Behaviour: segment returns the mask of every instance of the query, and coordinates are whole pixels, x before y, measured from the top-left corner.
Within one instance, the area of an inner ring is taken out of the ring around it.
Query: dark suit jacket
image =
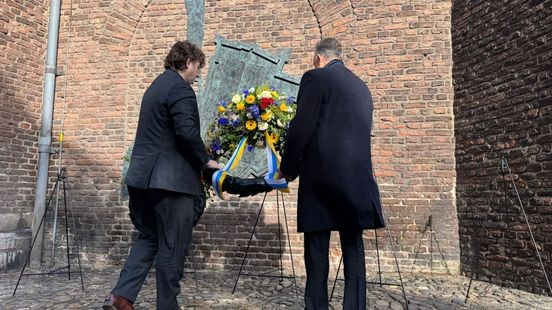
[[[154,80],[144,94],[141,106],[135,142],[128,171],[124,182],[130,186],[142,189],[156,188],[195,195],[199,195],[202,189],[200,178],[201,168],[208,162],[209,158],[204,144],[200,136],[200,129],[198,109],[195,94],[190,85],[176,72],[172,70],[167,70]]]
[[[370,135],[372,123],[373,104],[370,91],[363,81],[345,67],[341,61],[335,60],[324,67],[308,71],[302,76],[298,97],[297,114],[290,124],[286,137],[280,168],[283,173],[294,178],[300,176],[298,196],[298,231],[307,232],[322,230],[349,228],[363,229],[385,227],[381,210],[379,192],[372,172]]]

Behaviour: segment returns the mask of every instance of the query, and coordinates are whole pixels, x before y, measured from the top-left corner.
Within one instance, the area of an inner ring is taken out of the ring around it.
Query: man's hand
[[[223,169],[223,167],[217,162],[213,160],[209,160],[204,166],[203,168],[209,168],[219,170]]]
[[[280,179],[284,179],[288,182],[290,182],[294,180],[290,177],[286,175],[279,169],[277,173],[277,178]]]

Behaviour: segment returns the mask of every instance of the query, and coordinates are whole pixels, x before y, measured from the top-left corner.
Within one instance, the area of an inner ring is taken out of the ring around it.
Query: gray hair
[[[332,58],[334,58],[341,59],[342,55],[342,48],[340,43],[337,39],[330,37],[326,37],[328,38],[324,38],[317,43],[315,49],[315,53],[331,59]]]

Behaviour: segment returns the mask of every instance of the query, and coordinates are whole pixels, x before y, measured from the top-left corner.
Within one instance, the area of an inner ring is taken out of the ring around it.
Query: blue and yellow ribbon
[[[227,174],[237,166],[241,160],[244,151],[247,144],[247,137],[243,137],[238,144],[236,149],[229,160],[223,168],[222,170],[218,170],[213,174],[212,179],[212,184],[216,194],[219,198],[224,199],[223,194],[222,185]]]
[[[270,186],[277,190],[288,193],[289,191],[288,185],[285,179],[279,179],[278,172],[280,161],[275,150],[274,146],[269,137],[267,132],[265,132],[266,150],[267,158],[268,172],[264,179]],[[247,138],[243,137],[240,141],[236,149],[230,159],[222,169],[215,172],[212,177],[212,182],[215,192],[220,199],[224,199],[223,194],[222,185],[229,171],[233,170],[240,162],[247,144]]]
[[[278,157],[273,144],[267,132],[265,132],[266,150],[267,155],[267,159],[268,173],[264,178],[267,183],[268,184],[275,189],[288,193],[289,191],[288,185],[285,179],[279,178],[278,173],[279,168],[280,164],[280,161]]]

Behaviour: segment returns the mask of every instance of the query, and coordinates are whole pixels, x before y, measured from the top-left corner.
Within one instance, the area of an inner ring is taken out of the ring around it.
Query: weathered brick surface
[[[454,160],[452,65],[450,35],[450,1],[359,1],[300,0],[292,1],[206,1],[204,49],[209,58],[214,51],[214,38],[217,33],[229,39],[256,43],[270,51],[291,48],[291,59],[284,71],[298,76],[311,67],[313,46],[323,36],[337,36],[345,46],[345,63],[372,88],[376,109],[373,143],[374,165],[399,262],[405,271],[418,270],[456,273],[458,269],[459,251],[454,186],[455,179]],[[120,1],[74,1],[68,73],[67,106],[56,108],[54,135],[58,134],[63,118],[66,136],[64,163],[68,170],[70,200],[74,209],[86,263],[118,263],[126,256],[133,232],[121,194],[122,157],[132,142],[141,96],[153,78],[162,71],[163,58],[173,41],[186,37],[186,13],[183,1]],[[237,268],[242,258],[262,197],[245,200],[232,199],[214,204],[206,212],[195,232],[194,257],[204,268],[223,269]],[[262,269],[276,264],[279,250],[278,231],[287,243],[283,228],[278,229],[275,196],[269,195],[251,251],[248,268]],[[286,209],[296,268],[302,273],[302,235],[296,233],[295,191],[286,198]],[[386,229],[378,232],[378,243],[384,270],[395,271]],[[69,3],[63,2],[60,60],[65,56],[67,45]],[[374,233],[366,232],[367,261],[373,271],[377,261]],[[332,264],[337,265],[340,253],[334,240]],[[433,221],[434,242],[429,229],[423,232],[430,215]]]
[[[457,272],[458,248],[457,221],[454,200],[454,148],[452,103],[453,99],[451,73],[452,63],[450,37],[450,1],[395,1],[351,1],[355,22],[337,36],[349,42],[348,63],[371,87],[376,109],[373,143],[373,159],[385,209],[400,251],[405,256],[398,261],[404,266],[418,265],[420,259],[426,262],[434,255],[437,270]],[[422,234],[430,215],[438,244],[430,242],[429,230]]]
[[[38,133],[40,129],[40,108],[41,104],[47,16],[43,14],[46,6],[40,1],[19,1],[1,0],[0,5],[0,167],[0,214],[5,220],[0,221],[0,232],[14,229],[30,224],[33,207],[37,158],[37,151]]]
[[[455,1],[453,8],[453,34],[455,97],[455,118],[457,173],[457,205],[460,229],[462,271],[468,274],[472,271],[472,258],[477,257],[476,272],[486,279],[528,290],[541,291],[546,284],[524,217],[509,176],[503,178],[499,169],[499,158],[504,155],[508,162],[548,274],[552,274],[552,148],[552,113],[550,64],[552,60],[552,35],[550,28],[552,21],[552,1],[517,1]]]

